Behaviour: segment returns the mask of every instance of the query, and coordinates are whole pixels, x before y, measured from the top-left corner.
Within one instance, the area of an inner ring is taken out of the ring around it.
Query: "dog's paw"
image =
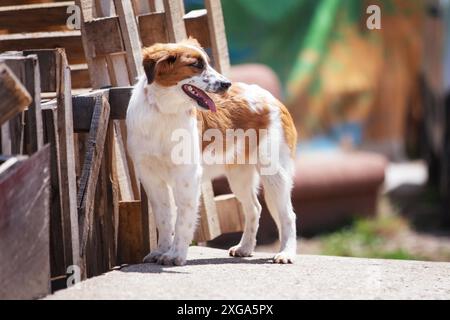
[[[273,262],[277,264],[291,264],[295,262],[295,255],[293,254],[288,253],[284,252],[279,252],[281,253],[276,254],[274,258],[273,257]]]
[[[157,262],[159,258],[163,255],[163,253],[158,251],[152,251],[152,252],[148,254],[148,255],[144,257],[143,262],[144,263],[153,263]]]
[[[186,257],[180,255],[167,253],[160,256],[157,261],[158,264],[168,266],[181,266],[186,264]]]
[[[252,256],[253,250],[254,249],[244,247],[244,246],[237,245],[229,249],[229,255],[235,257],[248,257]]]

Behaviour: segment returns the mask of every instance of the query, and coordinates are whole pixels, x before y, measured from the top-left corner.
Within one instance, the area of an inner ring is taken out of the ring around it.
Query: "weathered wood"
[[[2,268],[0,274],[0,299],[30,299],[43,297],[49,293],[50,289],[49,240],[49,187],[50,183],[49,152],[49,147],[47,146],[29,159],[10,167],[0,175],[0,259]]]
[[[185,24],[187,35],[194,38],[198,40],[202,47],[207,48],[211,48],[211,39],[210,30],[208,26],[209,23],[207,11],[204,8],[199,10],[194,10],[188,13],[183,17]]]
[[[123,52],[124,50],[123,40],[121,34],[120,26],[118,17],[103,17],[101,18],[97,18],[91,21],[86,22],[84,26],[87,38],[87,42],[88,41],[95,44],[92,58],[100,57],[106,55],[114,53]]]
[[[120,120],[126,120],[126,114],[132,93],[133,87],[121,87],[119,88],[111,88],[109,95],[109,100],[111,107],[111,119]]]
[[[74,131],[76,133],[88,132],[91,128],[91,124],[95,105],[96,101],[96,97],[88,96],[77,96],[72,98],[73,109],[73,113]]]
[[[29,106],[32,100],[30,95],[20,81],[6,65],[0,63],[0,125],[11,119],[19,113],[25,110],[25,108]]]
[[[107,68],[106,61],[103,57],[99,57],[95,58],[95,43],[90,42],[85,27],[85,23],[93,20],[95,8],[93,6],[95,1],[89,0],[75,0],[75,4],[79,6],[81,10],[81,37],[83,45],[84,51],[85,60],[89,67],[89,71],[90,79],[92,87],[96,89],[111,85],[111,81],[109,77]]]
[[[217,213],[220,223],[221,234],[237,232],[241,232],[244,228],[245,224],[245,218],[241,204],[233,194],[228,194],[226,195],[222,195],[215,197],[215,201]]]
[[[130,84],[130,80],[129,76],[127,62],[125,53],[118,53],[116,54],[111,54],[105,57],[108,65],[108,70],[109,76],[111,80],[111,84],[114,86],[126,86]]]
[[[80,251],[82,256],[84,255],[89,234],[92,229],[95,194],[101,164],[103,156],[104,146],[109,118],[109,105],[106,99],[102,98],[97,101],[94,110],[91,127],[87,144],[87,152],[84,161],[83,169],[80,181],[80,186],[78,192],[78,214],[80,230]]]
[[[114,120],[115,136],[114,144],[115,156],[115,162],[116,168],[121,201],[133,201],[139,199],[138,195],[134,186],[135,182],[130,171],[130,167],[128,166],[128,162],[125,144],[124,143],[125,140],[123,136],[124,132],[121,127],[120,122]]]
[[[19,34],[0,35],[0,52],[7,51],[16,50],[20,51],[30,49],[43,49],[66,48],[69,62],[72,64],[84,63],[85,59],[81,39],[80,31],[66,31],[64,32],[43,32]]]
[[[146,14],[152,11],[151,10],[150,4],[148,0],[132,0],[133,10],[134,8],[134,13],[136,16],[142,14]]]
[[[118,243],[117,254],[118,264],[132,264],[141,263],[143,258],[148,252],[149,244],[144,244],[143,225],[141,215],[141,201],[129,201],[125,202],[120,202],[119,207],[119,222]]]
[[[182,1],[178,0],[163,0],[166,18],[166,24],[169,37],[169,42],[178,42],[186,38],[186,32],[183,19],[184,11],[184,6]]]
[[[227,75],[230,67],[229,54],[226,36],[222,10],[221,2],[216,0],[204,0],[206,9],[208,13],[208,25],[209,31],[211,38],[211,45],[214,64],[216,70],[225,75]]]
[[[68,30],[66,23],[68,16],[67,11],[67,7],[75,3],[72,1],[63,1],[65,2],[42,3],[6,6],[0,7],[0,30],[4,29],[11,33],[17,33],[43,31],[51,31]],[[2,1],[3,6],[5,1]]]
[[[95,97],[99,95],[103,95],[104,90],[96,90],[94,92],[73,97],[73,110],[74,132],[89,132],[93,111],[93,107],[95,103]],[[110,113],[110,119],[115,120],[125,120],[128,106],[132,93],[132,87],[120,87],[109,89],[109,102],[111,110]]]
[[[27,142],[27,154],[31,154],[40,149],[43,145],[43,130],[42,123],[41,100],[41,90],[40,73],[38,55],[29,55],[25,61],[25,78],[22,80],[25,86],[32,97],[32,102],[25,115],[25,126]]]
[[[120,202],[119,228],[117,254],[119,264],[132,264],[141,263],[143,258],[152,250],[156,248],[157,242],[157,235],[156,226],[153,215],[149,209],[147,198],[143,189],[141,189],[141,201],[134,201]]]
[[[108,245],[109,267],[112,268],[118,264],[117,257],[117,253],[119,221],[119,188],[115,177],[113,159],[114,161],[114,129],[113,122],[109,120],[105,144],[104,158],[107,194],[108,201],[104,219],[104,227],[106,234],[106,240]]]
[[[202,242],[214,239],[221,234],[220,224],[213,192],[212,183],[210,181],[202,183],[201,190],[202,194],[201,199],[200,215],[201,221],[199,228],[197,231],[196,239],[198,242]]]
[[[11,147],[12,154],[18,154],[22,153],[31,154],[41,148],[43,144],[42,118],[40,102],[41,98],[40,81],[40,75],[38,57],[35,55],[22,56],[19,52],[15,52],[10,55],[6,54],[1,56],[0,60],[4,61],[22,83],[32,97],[32,101],[28,108],[27,112],[10,121],[9,128]]]
[[[26,50],[22,52],[24,56],[32,55],[36,55],[38,58],[39,64],[40,84],[41,88],[41,92],[56,92],[56,54],[54,49],[41,49],[37,50]]]
[[[127,55],[128,73],[129,71],[130,84],[133,84],[139,76],[143,74],[142,58],[141,51],[141,42],[140,42],[138,30],[131,2],[130,0],[114,0],[115,7],[120,21],[120,28],[124,39],[124,43]]]
[[[76,64],[70,66],[71,71],[72,85],[73,89],[86,88],[90,88],[92,87],[87,64]]]
[[[69,254],[64,246],[64,241],[61,200],[60,189],[59,154],[59,135],[57,125],[57,111],[56,107],[42,110],[44,134],[44,143],[50,145],[50,168],[51,172],[50,191],[50,266],[52,278],[65,275],[68,265],[66,262],[65,256]]]
[[[141,183],[140,188],[141,212],[141,221],[143,233],[143,249],[145,254],[157,248],[157,233],[156,222],[155,217],[151,209],[147,195]]]
[[[166,18],[166,14],[163,12],[158,12],[156,13],[151,13],[140,15],[138,17],[140,37],[141,37],[142,45],[145,47],[150,46],[156,43],[165,43],[169,42],[169,36],[167,31]]]
[[[70,72],[64,50],[58,49],[56,54],[57,70],[57,110],[58,114],[57,119],[59,152],[59,170],[60,190],[61,208],[64,240],[63,239],[67,254],[65,258],[68,265],[79,265],[80,258],[79,249],[79,236],[77,206],[76,198],[77,190],[75,164],[74,135]]]

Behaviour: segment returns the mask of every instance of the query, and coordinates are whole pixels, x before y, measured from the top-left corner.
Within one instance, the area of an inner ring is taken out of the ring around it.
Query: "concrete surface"
[[[295,265],[276,265],[271,263],[272,254],[256,253],[253,258],[229,258],[226,251],[201,247],[192,247],[189,252],[187,265],[182,267],[168,267],[151,264],[134,265],[87,280],[72,288],[60,291],[46,299],[426,299],[450,299],[450,263],[367,259],[300,255]]]

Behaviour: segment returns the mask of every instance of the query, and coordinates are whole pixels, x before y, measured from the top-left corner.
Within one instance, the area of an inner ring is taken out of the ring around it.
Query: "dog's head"
[[[207,93],[222,93],[228,90],[231,85],[230,81],[210,66],[208,56],[195,39],[191,38],[176,44],[172,43],[166,44],[156,44],[143,50],[143,64],[149,85],[155,84],[160,89],[169,89],[171,93],[175,94],[182,99],[197,102],[199,107],[215,112],[216,108],[214,101],[209,97]]]

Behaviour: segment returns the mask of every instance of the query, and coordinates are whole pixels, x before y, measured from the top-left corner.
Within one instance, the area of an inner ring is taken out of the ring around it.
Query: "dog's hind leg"
[[[254,165],[238,165],[236,166],[229,166],[227,169],[227,176],[231,190],[242,205],[245,216],[245,226],[243,234],[239,244],[229,249],[230,256],[243,257],[251,256],[256,245],[256,236],[259,225],[259,220],[261,212],[261,206],[257,198],[259,183],[259,177]]]
[[[291,199],[292,180],[290,172],[286,168],[280,167],[276,173],[272,175],[261,175],[261,180],[264,190],[264,195],[267,207],[276,221],[280,237],[281,246],[280,251],[274,258],[274,263],[293,263],[296,253],[297,240],[296,239],[296,215],[293,210]]]

